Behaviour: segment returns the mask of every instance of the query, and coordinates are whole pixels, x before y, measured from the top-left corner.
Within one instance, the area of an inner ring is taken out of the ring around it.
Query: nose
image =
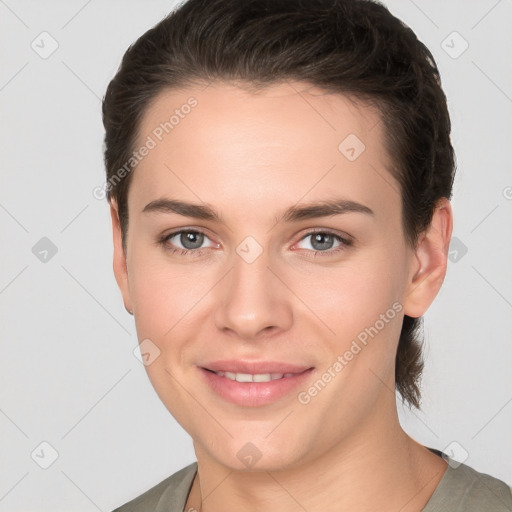
[[[219,288],[218,304],[215,313],[215,324],[221,331],[234,333],[241,339],[248,341],[255,341],[286,330],[290,329],[293,319],[291,299],[294,295],[284,283],[285,279],[280,274],[275,264],[273,267],[267,252],[263,251],[254,261],[247,260],[238,254],[234,255],[232,269],[226,276]]]

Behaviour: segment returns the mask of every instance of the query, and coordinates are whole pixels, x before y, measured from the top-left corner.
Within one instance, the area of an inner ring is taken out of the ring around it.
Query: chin
[[[227,441],[223,444],[215,444],[215,450],[208,449],[209,456],[215,459],[221,465],[237,472],[268,472],[280,471],[298,465],[302,454],[303,445],[280,439],[271,440],[267,439],[263,436],[255,436],[251,439],[250,437],[236,437]]]

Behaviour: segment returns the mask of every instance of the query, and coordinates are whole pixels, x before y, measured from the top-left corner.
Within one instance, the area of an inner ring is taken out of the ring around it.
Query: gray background
[[[112,272],[112,245],[107,203],[94,198],[92,190],[103,183],[101,99],[129,44],[169,12],[174,1],[43,1],[0,0],[0,91],[1,113],[0,131],[2,183],[0,191],[1,257],[0,291],[1,311],[0,406],[0,511],[108,511],[145,490],[195,459],[190,439],[160,403],[133,351],[137,344],[133,320],[124,309]],[[425,368],[422,412],[399,411],[404,427],[418,442],[444,450],[482,471],[512,483],[512,383],[510,378],[512,317],[512,177],[511,173],[512,75],[510,63],[512,8],[510,0],[454,1],[386,1],[392,12],[409,24],[436,57],[449,103],[459,169],[454,190],[455,227],[447,278],[441,293],[425,318]],[[51,56],[45,54],[56,40],[58,47]],[[51,251],[46,236],[58,250]]]

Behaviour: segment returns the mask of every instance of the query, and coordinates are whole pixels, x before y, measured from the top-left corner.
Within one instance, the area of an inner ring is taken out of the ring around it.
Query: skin
[[[114,271],[126,308],[133,311],[139,340],[149,339],[160,349],[160,356],[145,369],[162,402],[193,439],[199,469],[186,506],[206,511],[307,510],[419,511],[424,507],[446,470],[446,462],[409,437],[399,425],[394,388],[394,362],[403,316],[423,316],[439,291],[446,272],[447,250],[452,230],[452,212],[448,199],[439,201],[430,225],[413,248],[405,242],[399,187],[389,171],[393,164],[383,145],[383,127],[377,111],[361,103],[296,82],[273,85],[257,92],[231,83],[216,83],[161,93],[146,112],[139,131],[140,143],[192,95],[199,104],[137,165],[128,197],[129,221],[125,254],[122,245],[116,203],[111,204],[114,244]],[[366,327],[373,325],[397,301],[403,309],[306,405],[299,403],[296,392],[265,406],[243,407],[220,399],[198,376],[197,364],[220,359],[275,360],[316,367],[306,388],[320,378]],[[336,198],[350,199],[371,208],[373,215],[353,212],[292,222],[274,221],[287,207]],[[166,197],[213,206],[224,222],[196,219],[169,212],[141,212],[148,203]],[[206,232],[200,255],[172,254],[170,247],[183,248],[179,235],[161,246],[159,239],[180,227]],[[337,148],[349,134],[355,134],[367,147],[355,161],[349,161]],[[323,229],[354,241],[336,253],[340,241],[318,248],[310,231]],[[235,250],[248,235],[254,238],[264,251],[254,262],[248,264]],[[262,457],[249,470],[236,455],[248,441],[257,447]]]

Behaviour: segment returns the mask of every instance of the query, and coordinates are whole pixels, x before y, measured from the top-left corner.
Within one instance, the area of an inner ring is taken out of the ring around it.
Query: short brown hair
[[[289,80],[304,81],[328,91],[349,95],[375,105],[379,110],[385,130],[385,142],[388,154],[393,156],[394,175],[401,188],[403,226],[406,239],[414,248],[420,234],[429,226],[437,201],[443,197],[450,199],[455,171],[455,158],[450,139],[451,124],[437,66],[431,53],[408,26],[392,15],[386,7],[373,0],[188,0],[140,37],[126,52],[115,76],[109,84],[103,102],[103,120],[105,131],[104,157],[108,184],[133,153],[141,121],[150,103],[161,91],[217,81],[235,81],[259,87]],[[422,357],[421,319],[405,316],[396,355],[395,375],[396,387],[405,402],[419,409],[421,396],[419,385],[424,363]],[[128,173],[121,181],[106,190],[108,201],[114,199],[118,206],[124,246],[128,227],[127,195],[132,173]]]

